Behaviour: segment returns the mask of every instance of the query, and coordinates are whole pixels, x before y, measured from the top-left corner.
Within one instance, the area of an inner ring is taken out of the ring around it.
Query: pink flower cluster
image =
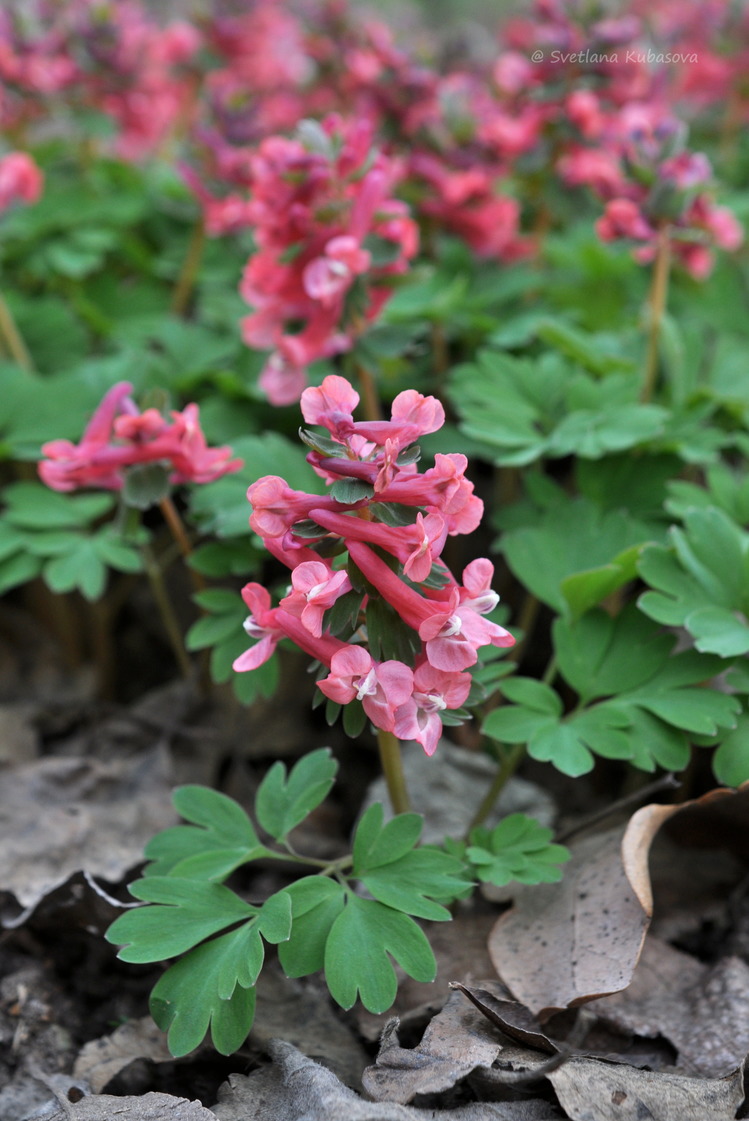
[[[119,490],[123,487],[127,469],[137,464],[160,463],[171,467],[170,480],[173,484],[210,482],[242,467],[242,460],[232,458],[231,447],[209,448],[200,426],[198,406],[190,403],[183,411],[173,411],[169,422],[155,407],[140,411],[130,396],[133,388],[130,383],[120,382],[107,392],[89,422],[79,444],[64,439],[54,440],[43,445],[42,452],[46,458],[38,466],[39,475],[45,484],[58,491],[70,491],[85,487]]]
[[[390,421],[354,421],[353,414],[360,398],[345,378],[330,374],[319,387],[304,390],[300,403],[306,423],[327,429],[327,436],[304,431],[310,465],[332,486],[326,496],[293,490],[281,477],[265,476],[249,487],[250,524],[272,554],[291,569],[291,587],[275,608],[266,589],[253,581],[242,590],[250,615],[244,628],[257,642],[234,662],[235,671],[251,671],[267,661],[282,638],[288,638],[330,671],[317,682],[325,697],[343,705],[359,700],[372,724],[405,740],[417,740],[431,756],[442,731],[441,712],[463,707],[471,687],[470,667],[476,664],[481,646],[510,647],[516,641],[507,630],[486,618],[499,601],[491,586],[493,567],[487,558],[472,561],[458,582],[440,558],[447,536],[471,532],[480,522],[484,507],[466,476],[466,456],[437,454],[434,466],[420,474],[414,441],[442,427],[445,413],[439,401],[409,389],[394,398]],[[374,657],[368,646],[383,647],[381,633],[375,642],[375,620],[379,628],[405,627],[414,654],[408,662],[401,657]],[[354,602],[346,633],[331,633],[329,612],[343,596]]]
[[[403,272],[418,246],[417,229],[404,204],[390,196],[399,171],[397,163],[373,149],[372,128],[364,121],[346,123],[337,117],[328,117],[320,124],[306,121],[297,140],[273,136],[264,141],[250,160],[253,192],[248,211],[258,249],[245,269],[240,288],[241,295],[256,310],[242,322],[244,340],[251,346],[274,349],[259,381],[272,403],[281,405],[298,400],[306,381],[306,368],[312,361],[345,351],[367,323],[376,317],[391,293],[388,278]],[[379,261],[376,250],[384,250],[385,260]]]
[[[640,243],[635,252],[636,259],[646,264],[654,258],[660,232],[666,230],[675,258],[695,279],[703,279],[712,271],[712,247],[735,251],[743,241],[743,228],[730,210],[715,205],[709,190],[713,171],[704,154],[691,152],[684,147],[685,128],[660,105],[628,105],[614,113],[604,113],[597,97],[590,90],[580,90],[569,97],[570,115],[585,136],[597,146],[574,145],[559,161],[559,172],[569,185],[588,185],[605,203],[604,215],[595,223],[599,237],[605,241],[624,239]]]
[[[42,193],[43,183],[43,175],[31,156],[23,152],[11,152],[0,159],[0,211],[5,210],[15,202],[21,202],[29,204],[36,202]]]
[[[113,147],[124,159],[140,159],[154,150],[188,111],[195,82],[184,65],[192,60],[202,40],[197,28],[187,21],[175,21],[162,28],[136,0],[66,0],[62,5],[43,0],[8,0],[0,14],[0,81],[4,87],[0,99],[0,123],[7,128],[21,128],[63,104],[76,109],[93,108],[108,115],[118,127]]]

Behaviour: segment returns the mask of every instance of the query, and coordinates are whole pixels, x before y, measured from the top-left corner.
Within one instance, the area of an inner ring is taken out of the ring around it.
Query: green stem
[[[196,280],[203,254],[206,239],[204,222],[201,216],[197,221],[192,231],[188,245],[186,255],[172,295],[171,310],[174,315],[184,317]]]
[[[393,733],[378,729],[377,736],[379,752],[382,770],[385,778],[391,805],[395,814],[404,813],[410,811],[410,802],[404,775],[400,742]]]
[[[145,566],[151,589],[174,654],[181,672],[185,678],[190,679],[193,675],[193,669],[189,658],[185,649],[179,624],[166,588],[161,569],[149,546],[142,546]]]
[[[644,379],[640,399],[643,404],[651,400],[655,388],[659,362],[659,346],[663,317],[666,309],[671,252],[670,245],[670,233],[668,225],[662,225],[658,231],[651,286],[648,301],[648,335]]]
[[[21,368],[28,374],[33,375],[36,371],[33,361],[4,297],[0,293],[0,335],[12,357]]]
[[[377,392],[376,377],[360,362],[357,366],[357,373],[363,401],[365,418],[370,421],[382,420],[382,414],[379,397]]]
[[[493,780],[468,827],[466,834],[466,840],[472,829],[484,822],[491,812],[498,798],[508,781],[516,771],[526,753],[526,744],[514,744],[505,752],[504,752]]]
[[[206,585],[203,575],[189,565],[193,550],[183,521],[171,497],[167,496],[160,501],[160,509],[174,540],[188,567],[194,590],[199,592],[205,589]]]

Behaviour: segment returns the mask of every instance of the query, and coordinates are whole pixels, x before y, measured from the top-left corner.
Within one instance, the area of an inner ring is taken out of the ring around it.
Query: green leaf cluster
[[[25,481],[12,484],[3,491],[6,505],[0,518],[0,594],[40,575],[53,592],[63,593],[78,590],[87,600],[96,601],[104,592],[109,568],[128,573],[141,572],[142,562],[139,546],[147,538],[144,531],[122,534],[113,523],[98,525],[100,519],[111,512],[116,499],[109,493],[71,495],[54,492],[40,483]]]
[[[418,981],[434,980],[436,966],[432,950],[416,918],[444,921],[451,917],[445,905],[470,889],[462,859],[443,850],[418,846],[423,819],[408,813],[384,822],[382,806],[374,805],[363,815],[355,832],[352,855],[324,865],[297,853],[288,837],[330,792],[337,766],[326,748],[302,758],[289,773],[280,761],[272,766],[258,788],[252,818],[231,798],[201,786],[177,788],[173,804],[185,822],[155,836],[145,850],[149,863],[142,879],[130,886],[131,894],[145,905],[123,913],[107,931],[107,940],[122,946],[119,956],[126,961],[144,963],[179,958],[160,978],[150,998],[153,1017],[167,1033],[172,1054],[183,1055],[198,1045],[209,1029],[216,1049],[227,1054],[238,1048],[250,1029],[255,1009],[255,985],[265,959],[264,943],[278,944],[281,964],[289,976],[299,977],[322,969],[334,1000],[347,1009],[359,998],[370,1011],[382,1012],[391,1005],[398,987],[393,960]],[[223,883],[238,868],[263,857],[314,870],[257,906],[246,901]]]

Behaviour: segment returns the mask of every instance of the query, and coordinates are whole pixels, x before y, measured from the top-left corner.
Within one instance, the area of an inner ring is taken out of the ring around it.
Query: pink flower
[[[338,514],[320,509],[311,509],[309,515],[312,520],[341,537],[348,547],[350,541],[359,541],[379,546],[396,556],[403,565],[405,575],[417,583],[426,579],[444,547],[447,529],[444,519],[437,513],[428,514],[425,518],[420,511],[413,526],[392,527],[354,516]]]
[[[292,582],[293,592],[280,601],[280,606],[292,614],[299,614],[302,623],[314,637],[321,637],[324,613],[332,606],[339,597],[351,590],[351,583],[345,571],[334,571],[321,561],[308,561],[297,565],[292,572]]]
[[[616,198],[607,203],[603,216],[596,221],[596,232],[602,240],[609,241],[621,238],[628,238],[636,240],[649,240],[655,236],[655,231],[648,221],[644,218],[637,203],[629,199],[623,198]]]
[[[0,209],[4,209],[16,201],[20,201],[31,204],[37,201],[41,194],[43,186],[43,178],[42,173],[30,155],[23,152],[11,152],[0,160]]]
[[[276,476],[264,476],[251,485],[247,492],[247,497],[253,508],[250,523],[251,528],[262,538],[273,538],[282,537],[298,522],[310,517],[310,511],[316,507],[336,512],[346,511],[353,508],[342,505],[329,496],[309,494],[291,489],[283,478]]]
[[[334,655],[330,664],[330,676],[318,682],[318,686],[325,695],[340,704],[346,704],[355,699],[360,700],[367,715],[377,727],[387,731],[393,731],[396,709],[405,703],[411,695],[413,687],[413,671],[403,663],[395,660],[376,663],[368,652],[360,646],[349,645]]]
[[[434,667],[425,661],[413,673],[413,693],[407,702],[395,711],[394,732],[400,740],[414,740],[422,745],[427,755],[432,755],[436,749],[442,730],[441,712],[447,709],[457,709],[465,703],[471,688],[471,676],[467,672],[447,673]]]
[[[255,669],[270,659],[279,641],[285,634],[276,622],[277,610],[272,609],[270,596],[266,589],[257,583],[249,583],[242,589],[242,598],[249,609],[250,614],[244,624],[244,629],[250,637],[258,640],[255,645],[238,657],[233,664],[234,671],[243,672]]]
[[[483,512],[483,501],[473,494],[473,484],[463,476],[469,462],[461,453],[436,453],[434,467],[419,475],[399,476],[377,496],[380,501],[432,507],[446,519],[449,535],[470,533],[479,525]]]
[[[300,403],[303,416],[308,424],[323,426],[336,437],[342,424],[346,431],[353,422],[353,413],[359,402],[359,395],[345,378],[338,375],[328,375],[324,379],[320,387],[308,387],[301,395]]]

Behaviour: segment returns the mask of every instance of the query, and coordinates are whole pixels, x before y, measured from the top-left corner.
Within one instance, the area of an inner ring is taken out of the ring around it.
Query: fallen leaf
[[[440,1121],[549,1121],[559,1115],[545,1102],[476,1103],[445,1110],[421,1109],[393,1102],[367,1102],[339,1081],[331,1071],[307,1058],[288,1043],[276,1039],[270,1048],[274,1065],[249,1076],[233,1075],[219,1092],[219,1102],[211,1110],[221,1121],[434,1121],[438,1114]]]
[[[271,1040],[282,1035],[304,1054],[328,1067],[347,1085],[359,1086],[363,1071],[370,1061],[369,1056],[350,1029],[338,1017],[332,1008],[327,988],[322,984],[306,983],[285,977],[279,967],[273,962],[264,966],[257,983],[258,1003],[257,1012],[248,1043],[256,1048],[267,1050]]]
[[[165,1037],[150,1017],[144,1017],[124,1024],[111,1034],[89,1042],[81,1050],[74,1064],[73,1073],[76,1078],[87,1080],[94,1094],[99,1094],[114,1077],[134,1061],[145,1058],[153,1062],[174,1061],[166,1045]]]
[[[142,860],[143,846],[154,834],[175,821],[170,802],[171,785],[167,753],[159,747],[135,759],[129,758],[106,762],[65,757],[48,757],[28,765],[5,771],[0,789],[0,842],[4,856],[0,879],[0,890],[12,893],[24,909],[32,906],[79,870],[115,883]]]
[[[107,1095],[94,1095],[86,1097],[75,1103],[66,1103],[65,1110],[61,1108],[50,1115],[45,1115],[45,1121],[180,1121],[215,1121],[215,1115],[198,1101],[193,1101],[158,1092],[151,1092],[144,1095],[123,1097]]]
[[[573,855],[560,883],[518,887],[513,908],[499,919],[489,938],[489,952],[498,974],[517,999],[542,1019],[554,1011],[626,989],[637,963],[652,914],[653,902],[648,863],[651,842],[665,822],[687,821],[692,836],[709,822],[709,832],[727,845],[727,838],[739,831],[745,837],[749,808],[749,783],[737,791],[720,787],[695,801],[675,806],[649,805],[636,812],[625,828],[586,836],[569,845]]]
[[[465,1002],[461,993],[452,994],[442,1011],[431,1020],[418,1046],[411,1049],[401,1048],[397,1034],[398,1020],[392,1020],[384,1032],[375,1065],[368,1067],[361,1078],[364,1089],[374,1100],[407,1103],[419,1094],[437,1093],[453,1087],[478,1067],[490,1067],[501,1050],[501,1042],[486,1020]]]
[[[461,992],[483,1015],[506,1035],[517,1042],[548,1053],[553,1053],[558,1050],[557,1046],[543,1031],[539,1022],[525,1006],[509,998],[511,994],[503,984],[495,982],[485,982],[483,988],[476,988],[455,982],[450,986]]]
[[[650,918],[627,879],[621,859],[622,829],[586,837],[569,846],[573,854],[561,882],[518,888],[514,907],[499,919],[490,936],[488,946],[495,970],[517,999],[541,1019],[553,1011],[622,989],[629,983]]]
[[[680,1065],[688,1073],[710,1078],[725,1077],[741,1065],[749,1052],[749,965],[735,957],[726,957],[711,967],[649,935],[630,985],[625,991],[597,1001],[592,1008],[599,1017],[618,1028],[651,1038],[661,1035],[668,1039],[678,1051]]]
[[[743,1100],[743,1072],[738,1070],[726,1078],[715,1080],[693,1078],[661,1072],[646,1071],[629,1066],[589,1059],[573,1059],[547,1076],[554,1087],[562,1107],[572,1121],[670,1121],[732,1121]]]

